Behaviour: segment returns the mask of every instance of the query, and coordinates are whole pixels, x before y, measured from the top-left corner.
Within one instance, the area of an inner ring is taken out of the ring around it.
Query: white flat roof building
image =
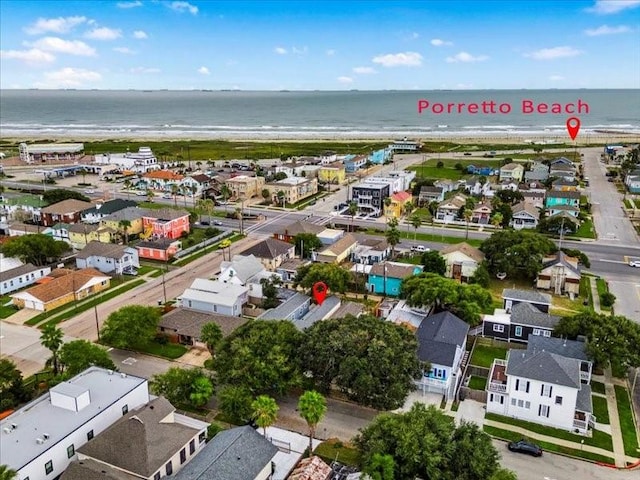
[[[145,173],[152,170],[160,169],[158,162],[150,147],[139,147],[138,152],[116,153],[118,154],[107,153],[95,155],[94,159],[96,164],[113,165],[117,165],[118,167],[139,173]]]
[[[0,421],[0,463],[16,471],[18,480],[40,480],[55,478],[63,472],[71,461],[76,458],[76,450],[111,425],[130,409],[146,404],[149,400],[148,385],[146,379],[118,373],[97,367],[91,367],[70,380],[57,385],[49,391]]]
[[[47,162],[45,160],[75,160],[84,153],[84,143],[34,144],[19,143],[19,155],[21,160],[30,163],[37,161]]]

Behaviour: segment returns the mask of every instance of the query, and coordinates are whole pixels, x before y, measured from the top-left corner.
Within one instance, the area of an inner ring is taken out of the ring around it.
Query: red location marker
[[[313,285],[312,290],[313,296],[317,304],[320,305],[323,303],[327,295],[328,288],[326,284],[322,282],[317,282]]]
[[[568,133],[572,140],[575,140],[579,132],[581,123],[579,118],[575,117],[571,117],[567,119],[566,125]]]

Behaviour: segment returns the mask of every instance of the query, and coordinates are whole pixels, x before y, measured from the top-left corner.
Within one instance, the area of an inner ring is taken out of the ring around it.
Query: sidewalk
[[[596,284],[596,277],[588,277],[590,281],[590,285],[591,289],[593,304],[594,311],[597,313],[602,313],[599,295]]]
[[[605,383],[604,382],[612,436],[615,464],[619,467],[623,467],[626,465],[625,460],[625,456],[624,445],[621,432],[621,428],[617,405],[615,393],[614,384],[610,367],[609,367],[604,370]]]

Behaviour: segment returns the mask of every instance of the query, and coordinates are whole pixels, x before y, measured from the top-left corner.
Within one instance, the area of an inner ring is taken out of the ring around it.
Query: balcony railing
[[[587,430],[588,426],[586,421],[575,419],[574,418],[573,424],[573,428],[581,430]]]
[[[488,390],[492,392],[502,393],[506,393],[507,389],[507,385],[502,383],[495,382],[492,382],[488,383]]]
[[[590,372],[580,371],[580,379],[585,381],[589,381],[590,377]]]
[[[415,381],[416,385],[421,386],[432,386],[443,387],[447,385],[448,381],[449,380],[445,380],[429,377],[423,377],[419,380]]]

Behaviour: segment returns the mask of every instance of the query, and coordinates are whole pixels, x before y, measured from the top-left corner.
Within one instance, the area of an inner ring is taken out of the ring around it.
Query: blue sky
[[[309,90],[592,88],[640,88],[640,0],[381,1],[200,1],[124,0],[112,1],[0,1],[0,88],[186,89]]]

